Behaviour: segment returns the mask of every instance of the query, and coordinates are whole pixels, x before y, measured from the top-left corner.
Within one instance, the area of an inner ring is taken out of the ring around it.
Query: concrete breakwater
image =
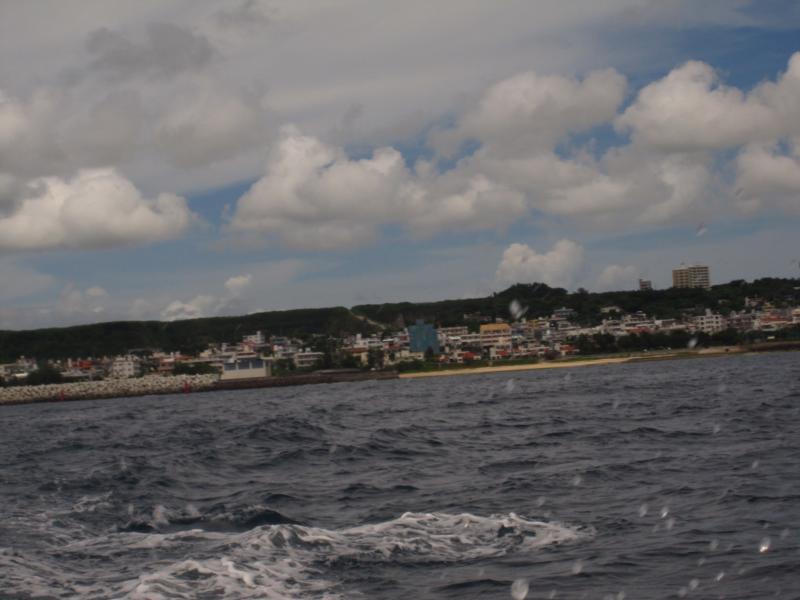
[[[214,389],[219,376],[212,374],[210,375],[190,375],[168,376],[153,375],[136,378],[53,384],[33,386],[17,386],[0,388],[0,404],[17,404],[42,402],[84,400],[91,399],[139,396],[155,394],[171,394],[185,392],[210,391]]]
[[[17,386],[0,388],[0,405],[84,400],[166,394],[204,392],[208,391],[246,389],[372,380],[397,379],[397,372],[322,372],[287,376],[221,381],[217,374],[167,376],[153,375],[137,378],[54,384],[33,386]]]

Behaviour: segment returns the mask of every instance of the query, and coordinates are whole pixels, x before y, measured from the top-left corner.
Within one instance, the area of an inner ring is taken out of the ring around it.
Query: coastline
[[[522,364],[453,368],[437,370],[400,373],[393,371],[369,371],[341,373],[324,372],[301,375],[239,380],[221,382],[214,376],[147,376],[143,378],[0,388],[0,407],[36,403],[55,403],[88,400],[112,399],[169,394],[188,394],[241,389],[253,389],[329,383],[341,383],[372,380],[409,379],[518,372],[535,370],[572,368],[678,360],[761,354],[765,352],[779,352],[800,351],[800,342],[779,342],[746,346],[720,347],[692,350],[685,349],[659,353],[645,353],[623,356],[598,356],[594,358],[573,358],[542,362]]]
[[[436,371],[424,371],[405,373],[400,373],[399,378],[403,379],[480,374],[503,373],[545,369],[576,368],[597,365],[631,364],[662,361],[749,355],[769,351],[793,351],[797,348],[752,349],[740,347],[728,347],[724,348],[712,348],[695,351],[688,351],[684,350],[667,353],[634,355],[634,356],[559,360],[526,364],[487,366],[471,368],[467,367],[456,369],[444,369]]]
[[[537,363],[509,365],[487,366],[470,368],[468,367],[456,369],[444,369],[436,371],[424,371],[399,374],[399,378],[404,379],[479,374],[496,373],[548,369],[569,368],[593,365],[621,364],[632,361],[630,356],[622,358],[604,358],[580,360],[573,360],[560,362],[556,361]]]

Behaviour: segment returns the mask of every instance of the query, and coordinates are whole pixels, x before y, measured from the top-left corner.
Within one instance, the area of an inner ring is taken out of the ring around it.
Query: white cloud
[[[162,194],[154,199],[144,199],[134,185],[111,169],[80,171],[73,179],[45,178],[32,182],[27,196],[20,200],[16,210],[0,218],[0,248],[16,250],[35,250],[61,248],[103,248],[141,244],[174,238],[184,234],[194,218],[183,198],[170,194]]]
[[[752,213],[762,209],[779,209],[791,214],[800,214],[800,144],[796,140],[792,145],[794,154],[783,152],[775,146],[752,144],[741,151],[736,160],[737,173],[736,188],[736,204],[744,213]]]
[[[434,135],[433,144],[450,155],[462,140],[474,139],[491,146],[494,152],[512,156],[529,155],[536,150],[549,150],[568,133],[581,131],[612,119],[624,96],[626,81],[624,77],[612,69],[590,72],[582,81],[560,76],[541,76],[531,71],[519,74],[494,84],[485,91],[476,106],[463,115],[455,129]]]
[[[253,281],[253,277],[250,273],[245,275],[241,275],[230,277],[225,283],[225,287],[232,296],[237,297],[241,296],[244,291],[251,287]]]
[[[174,301],[167,305],[161,312],[161,319],[167,321],[180,320],[198,318],[215,315],[220,307],[220,300],[214,296],[204,295],[199,295],[186,302]]]
[[[528,212],[523,195],[478,173],[464,175],[460,172],[440,174],[421,163],[415,172],[408,169],[400,152],[392,148],[378,148],[370,158],[350,159],[342,148],[329,145],[314,137],[303,135],[293,128],[285,128],[281,139],[268,160],[265,176],[255,183],[239,201],[230,224],[231,230],[264,234],[295,248],[320,250],[352,247],[371,241],[381,226],[395,224],[405,227],[412,235],[429,235],[442,230],[473,230],[502,228]]]
[[[257,281],[256,277],[249,273],[228,277],[225,281],[223,286],[225,291],[219,294],[213,293],[201,293],[186,301],[178,300],[169,301],[161,310],[159,314],[160,319],[168,321],[235,314],[242,314],[248,312],[247,293]],[[279,261],[274,263],[268,263],[262,267],[262,271],[275,276],[276,282],[280,278],[290,278],[299,266],[295,261]],[[152,303],[144,304],[138,301],[131,308],[141,313],[154,310]]]
[[[724,85],[712,67],[699,61],[691,61],[673,70],[665,77],[644,87],[639,93],[636,100],[616,121],[617,128],[623,131],[631,131],[635,142],[670,151],[680,151],[730,148],[758,141],[767,141],[800,132],[800,53],[795,53],[790,59],[787,71],[774,83],[764,82],[747,94],[736,88]]]
[[[173,165],[182,168],[192,168],[211,164],[231,158],[254,146],[265,143],[268,139],[265,112],[258,104],[257,100],[245,92],[235,93],[219,88],[220,82],[208,81],[192,87],[189,97],[173,104],[158,123],[155,130],[155,143]]]
[[[583,264],[583,248],[578,244],[565,238],[555,243],[552,249],[545,253],[539,253],[526,244],[516,243],[512,244],[504,251],[501,261],[496,270],[496,280],[501,284],[526,283],[540,282],[556,287],[568,288],[572,286]]]
[[[95,286],[82,290],[73,284],[67,284],[62,290],[54,310],[60,319],[65,319],[72,322],[91,321],[97,321],[109,317],[107,311],[110,306],[110,298],[107,292],[102,288]]]
[[[354,105],[362,107],[358,128],[347,128],[337,144],[379,146],[418,134],[421,128],[449,113],[491,81],[526,72],[503,85],[519,92],[521,102],[507,106],[499,87],[468,123],[484,132],[495,129],[513,132],[517,126],[503,112],[546,116],[552,127],[539,118],[518,141],[558,135],[559,129],[596,121],[617,97],[619,88],[597,73],[579,81],[557,76],[526,73],[583,73],[608,64],[635,66],[628,51],[608,38],[621,26],[639,32],[654,26],[681,27],[699,23],[744,25],[755,20],[738,6],[720,0],[688,8],[686,0],[653,3],[640,0],[614,0],[577,6],[557,0],[515,4],[498,12],[492,2],[446,2],[435,5],[418,0],[376,3],[365,0],[347,0],[342,4],[245,0],[224,5],[208,0],[179,0],[168,3],[86,1],[82,11],[72,11],[59,2],[46,1],[16,4],[0,22],[0,78],[6,92],[18,100],[26,124],[25,149],[17,142],[13,156],[0,154],[0,164],[22,178],[61,175],[110,163],[135,177],[139,188],[184,191],[197,184],[183,173],[199,166],[212,167],[196,173],[210,188],[256,176],[269,136],[256,135],[251,127],[271,128],[270,123],[297,123],[309,134],[321,136]],[[653,42],[636,60],[662,59],[662,48]],[[574,91],[574,98],[547,106],[546,87],[558,95]],[[204,100],[210,89],[218,95]],[[574,35],[576,29],[592,35]]]
[[[302,135],[294,128],[286,128],[278,144],[272,152],[264,175],[239,201],[230,226],[235,230],[256,232],[274,236],[292,247],[322,249],[353,246],[371,239],[376,225],[389,221],[402,211],[402,206],[414,193],[410,174],[400,153],[392,148],[377,149],[371,158],[351,161],[341,148],[330,146],[313,137]]]
[[[633,266],[623,266],[614,264],[605,267],[597,279],[597,291],[610,291],[629,290],[636,289],[638,284],[637,280],[638,274],[637,268]]]
[[[86,296],[90,298],[104,298],[109,296],[107,291],[101,287],[97,286],[93,286],[86,289],[85,292]]]

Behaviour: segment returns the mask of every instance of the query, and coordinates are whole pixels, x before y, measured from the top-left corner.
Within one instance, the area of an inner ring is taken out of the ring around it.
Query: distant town
[[[800,304],[774,303],[759,297],[746,297],[740,310],[691,310],[678,317],[663,318],[640,311],[626,311],[615,305],[601,306],[599,323],[588,326],[579,322],[575,308],[556,308],[549,314],[529,314],[528,308],[515,300],[510,303],[507,318],[475,313],[462,315],[464,325],[444,326],[422,320],[369,334],[358,333],[339,337],[328,335],[301,338],[260,331],[245,332],[239,339],[209,344],[200,351],[190,354],[153,348],[131,348],[126,353],[114,356],[88,356],[40,361],[36,357],[21,356],[14,362],[0,365],[0,382],[7,386],[46,383],[128,379],[151,375],[216,375],[221,381],[281,376],[327,370],[410,370],[446,366],[521,361],[557,360],[565,357],[651,349],[671,350],[706,345],[736,344],[755,332],[763,339],[771,339],[784,330],[797,330],[800,326]],[[709,290],[711,286],[710,267],[702,265],[683,265],[672,272],[673,288]],[[652,292],[651,281],[639,280],[640,292]]]

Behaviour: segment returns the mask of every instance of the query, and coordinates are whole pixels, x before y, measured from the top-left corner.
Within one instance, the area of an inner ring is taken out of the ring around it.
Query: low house
[[[223,363],[223,370],[220,379],[225,380],[248,379],[268,377],[272,375],[271,362],[263,357],[250,354],[246,355],[233,355]]]

